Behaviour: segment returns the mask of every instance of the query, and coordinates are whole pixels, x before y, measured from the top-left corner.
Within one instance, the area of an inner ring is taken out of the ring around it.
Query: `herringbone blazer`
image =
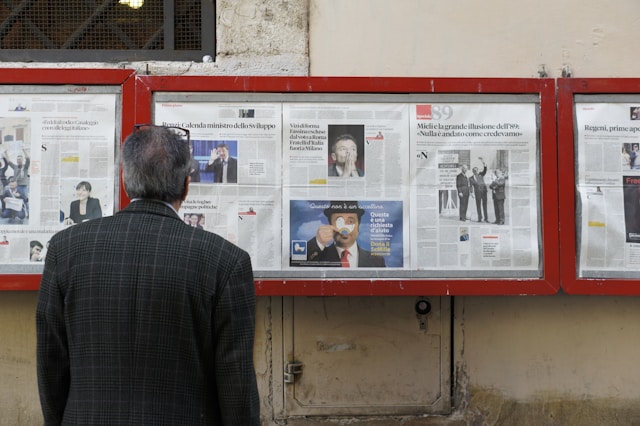
[[[255,328],[255,291],[249,254],[217,235],[186,225],[168,205],[158,201],[141,200],[133,202],[115,216],[91,220],[54,234],[49,245],[37,305],[37,367],[39,391],[46,425],[259,425],[259,403],[253,361],[253,343]]]

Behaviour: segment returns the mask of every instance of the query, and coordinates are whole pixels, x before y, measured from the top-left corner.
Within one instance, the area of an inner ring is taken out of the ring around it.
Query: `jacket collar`
[[[128,213],[148,213],[161,215],[174,218],[181,220],[178,214],[171,205],[161,200],[145,199],[134,199],[121,211]]]

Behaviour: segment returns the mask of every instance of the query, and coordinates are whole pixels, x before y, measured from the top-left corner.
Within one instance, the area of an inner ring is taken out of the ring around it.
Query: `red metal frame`
[[[135,88],[133,76],[135,72],[131,70],[113,69],[39,69],[35,68],[25,69],[20,69],[0,69],[0,85],[28,85],[32,86],[57,85],[69,85],[69,93],[82,93],[82,86],[101,85],[117,85],[122,87],[122,129],[132,129],[135,105]],[[41,274],[7,274],[0,276],[0,290],[39,290]]]
[[[640,286],[637,280],[609,278],[595,279],[577,277],[577,256],[575,196],[575,170],[573,166],[575,162],[574,141],[574,94],[640,94],[640,79],[630,78],[618,78],[614,79],[598,78],[568,78],[558,80],[558,157],[559,163],[567,166],[559,169],[560,245],[562,254],[561,281],[562,290],[570,294],[613,295],[640,295]]]
[[[543,267],[543,277],[532,279],[308,279],[256,279],[256,294],[266,296],[302,295],[313,296],[399,295],[515,295],[554,294],[560,289],[559,274],[557,164],[556,139],[556,110],[555,81],[551,79],[400,78],[350,77],[284,77],[136,76],[136,104],[135,117],[137,122],[149,122],[152,118],[152,98],[154,92],[201,92],[298,93],[369,93],[392,94],[415,93],[488,94],[535,94],[540,97],[541,123],[541,192]]]

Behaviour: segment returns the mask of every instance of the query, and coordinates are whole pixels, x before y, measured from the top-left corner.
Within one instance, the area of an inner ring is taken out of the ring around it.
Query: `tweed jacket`
[[[253,343],[255,327],[255,291],[249,254],[217,235],[186,225],[167,204],[139,199],[114,216],[96,219],[70,227],[54,235],[49,245],[36,309],[38,385],[46,425],[259,425],[259,403],[253,361]]]

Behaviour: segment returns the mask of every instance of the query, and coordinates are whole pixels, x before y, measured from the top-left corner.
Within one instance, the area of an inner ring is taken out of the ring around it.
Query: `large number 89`
[[[453,108],[449,105],[432,105],[432,114],[433,120],[447,120],[452,117],[453,113]]]

